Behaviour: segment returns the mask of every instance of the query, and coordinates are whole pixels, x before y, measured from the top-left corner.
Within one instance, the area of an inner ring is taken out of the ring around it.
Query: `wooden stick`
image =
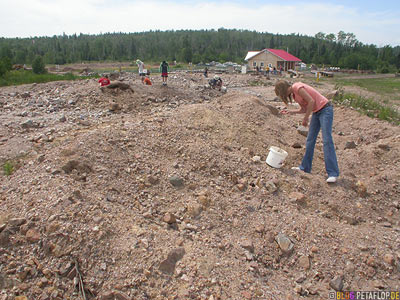
[[[86,293],[85,293],[83,281],[82,276],[79,270],[78,264],[78,260],[76,258],[75,261],[75,266],[78,279],[78,289],[82,296],[83,300],[87,300]]]

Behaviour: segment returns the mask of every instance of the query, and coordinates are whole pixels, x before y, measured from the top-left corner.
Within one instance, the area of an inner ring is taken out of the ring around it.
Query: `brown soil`
[[[321,139],[317,142],[312,175],[290,169],[300,163],[304,150],[305,137],[296,132],[301,116],[279,116],[269,105],[280,107],[282,103],[274,101],[273,85],[276,79],[245,75],[221,75],[228,90],[226,94],[205,88],[207,81],[202,75],[183,73],[170,74],[168,86],[161,86],[161,78],[153,77],[153,86],[143,86],[136,74],[122,74],[120,79],[131,85],[134,91],[100,91],[95,79],[72,82],[59,82],[0,88],[0,161],[2,166],[7,161],[15,167],[12,175],[0,175],[0,299],[82,299],[77,287],[83,286],[87,299],[301,299],[327,299],[330,290],[400,290],[400,285],[400,132],[398,127],[364,116],[353,110],[336,106],[333,132],[341,173],[338,182],[330,186],[326,182]],[[290,153],[283,167],[276,170],[265,163],[270,146],[277,146]],[[324,94],[334,88],[326,82],[317,86]]]

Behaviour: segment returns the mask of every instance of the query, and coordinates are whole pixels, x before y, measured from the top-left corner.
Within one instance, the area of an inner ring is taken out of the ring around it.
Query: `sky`
[[[298,34],[312,36],[319,32],[336,34],[340,31],[356,34],[356,39],[365,44],[373,44],[379,47],[387,45],[400,46],[400,0],[354,0],[350,1],[334,0],[319,1],[299,0],[274,1],[250,0],[201,0],[181,0],[140,0],[70,0],[66,1],[56,0],[0,0],[0,37],[26,37],[81,34],[95,34],[111,32],[140,32],[152,30],[213,29],[223,28],[228,29],[243,29],[276,34]]]

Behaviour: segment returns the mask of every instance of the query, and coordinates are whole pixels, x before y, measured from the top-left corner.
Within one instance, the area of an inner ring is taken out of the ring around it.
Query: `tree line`
[[[243,63],[244,58],[248,51],[269,48],[288,50],[292,54],[306,63],[313,63],[318,65],[335,66],[352,69],[371,70],[377,70],[382,72],[397,71],[400,67],[400,47],[367,45],[358,41],[354,34],[341,31],[336,34],[331,33],[327,34],[320,32],[313,37],[299,34],[273,34],[247,30],[225,29],[221,28],[217,30],[190,30],[152,31],[137,33],[108,33],[96,35],[81,34],[63,35],[48,37],[14,38],[0,38],[0,71],[11,64],[32,64],[38,56],[47,64],[56,64],[61,65],[69,63],[100,61],[126,61],[140,59],[144,61],[160,61],[164,60],[195,63],[216,61],[223,62],[229,61]]]

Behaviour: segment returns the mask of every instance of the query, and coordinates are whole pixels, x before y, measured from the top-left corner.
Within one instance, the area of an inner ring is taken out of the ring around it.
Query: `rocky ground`
[[[143,86],[135,74],[121,74],[119,79],[131,85],[135,92],[118,90],[101,92],[95,79],[0,88],[0,162],[14,168],[11,175],[0,174],[0,300],[97,299],[101,300],[188,299],[328,299],[329,291],[352,290],[400,290],[400,132],[398,127],[364,116],[353,110],[336,105],[333,132],[341,173],[339,181],[331,186],[326,183],[321,139],[317,144],[312,175],[290,169],[298,165],[304,152],[305,137],[296,131],[302,116],[280,116],[275,108],[283,104],[274,100],[274,80],[250,75],[221,75],[229,92],[223,93],[205,88],[207,81],[201,74],[182,73],[170,74],[168,87],[162,87],[160,78],[153,77],[154,86]],[[264,163],[271,145],[286,149],[289,155],[281,169],[275,169]],[[334,86],[325,81],[316,86],[325,94]]]

